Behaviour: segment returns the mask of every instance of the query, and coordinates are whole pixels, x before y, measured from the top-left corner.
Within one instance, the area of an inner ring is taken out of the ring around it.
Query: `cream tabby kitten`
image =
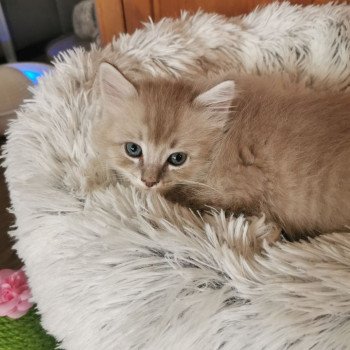
[[[315,234],[346,229],[350,224],[350,95],[346,93],[324,93],[314,92],[290,83],[284,83],[281,78],[227,75],[219,80],[199,83],[191,81],[171,81],[164,79],[146,79],[133,83],[111,65],[104,63],[100,67],[99,78],[103,109],[103,115],[96,125],[94,135],[102,158],[110,168],[115,170],[139,188],[158,191],[169,199],[197,209],[202,209],[209,206],[247,215],[259,215],[264,212],[268,219],[277,223],[291,236],[299,234]]]

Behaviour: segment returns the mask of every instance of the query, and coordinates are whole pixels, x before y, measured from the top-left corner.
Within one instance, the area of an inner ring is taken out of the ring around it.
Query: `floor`
[[[5,181],[4,176],[4,169],[0,166],[0,268],[11,268],[15,269],[20,267],[21,263],[15,253],[11,248],[13,243],[8,234],[9,227],[14,223],[14,217],[6,210],[10,206],[8,192]],[[0,147],[4,143],[5,139],[0,139]]]
[[[16,269],[23,265],[12,249],[13,241],[9,236],[8,233],[10,226],[14,224],[14,217],[8,212],[7,208],[9,208],[10,204],[8,193],[4,177],[4,170],[0,165],[0,269],[5,268],[11,268]],[[16,52],[18,61],[25,61],[48,62],[48,57],[46,56],[45,49],[48,43],[49,42],[42,42],[25,49]],[[0,136],[0,149],[6,140],[4,138]],[[0,57],[0,64],[5,62],[4,58]]]
[[[11,268],[15,269],[21,267],[21,262],[12,249],[13,242],[9,236],[8,233],[10,227],[14,222],[14,217],[9,213],[7,209],[10,205],[8,193],[4,177],[4,170],[0,165],[0,268]],[[46,48],[49,42],[42,42],[25,49],[16,52],[19,61],[32,61],[49,63],[49,57],[46,56]],[[0,148],[6,140],[0,136]],[[5,63],[4,59],[0,57],[0,64]]]

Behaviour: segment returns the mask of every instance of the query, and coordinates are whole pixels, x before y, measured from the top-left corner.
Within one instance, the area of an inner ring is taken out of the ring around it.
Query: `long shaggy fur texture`
[[[275,233],[262,219],[226,218],[220,213],[213,213],[200,219],[186,209],[173,206],[158,197],[145,197],[119,184],[117,179],[104,168],[96,167],[97,160],[90,141],[91,122],[100,112],[94,81],[97,68],[101,61],[108,61],[135,75],[143,74],[179,76],[233,69],[254,72],[268,72],[280,70],[299,74],[306,84],[319,88],[344,89],[350,84],[350,6],[312,6],[304,8],[274,4],[242,18],[228,19],[217,15],[199,14],[175,20],[167,19],[157,24],[151,23],[131,36],[122,36],[104,49],[92,48],[91,52],[75,51],[65,55],[57,62],[55,71],[43,79],[35,90],[33,99],[25,104],[10,127],[5,153],[6,175],[17,220],[12,235],[17,240],[16,249],[26,265],[34,300],[42,317],[44,327],[60,341],[64,349],[104,350],[115,349],[270,349],[350,349],[350,233],[332,233],[304,242],[281,242],[269,247],[264,241]]]

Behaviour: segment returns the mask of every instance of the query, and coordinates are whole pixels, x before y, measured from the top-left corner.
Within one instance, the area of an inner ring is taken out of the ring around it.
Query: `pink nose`
[[[157,184],[157,181],[148,181],[144,179],[140,179],[145,183],[146,186],[150,188]]]

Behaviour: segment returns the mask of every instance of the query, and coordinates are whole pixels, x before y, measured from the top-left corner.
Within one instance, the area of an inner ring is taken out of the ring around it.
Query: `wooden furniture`
[[[194,12],[201,8],[207,12],[215,12],[229,16],[235,16],[247,13],[254,9],[258,5],[264,5],[274,0],[228,0],[224,1],[220,0],[95,0],[97,17],[100,29],[101,38],[103,44],[110,42],[114,36],[122,32],[132,33],[137,28],[141,27],[141,22],[148,21],[149,17],[156,21],[164,17],[175,17],[179,15],[182,9]],[[329,2],[329,0],[291,0],[290,2],[294,4],[321,4]]]

